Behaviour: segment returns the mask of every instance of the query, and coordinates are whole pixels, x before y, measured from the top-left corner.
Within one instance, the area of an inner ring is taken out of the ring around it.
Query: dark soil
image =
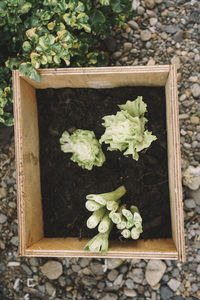
[[[125,185],[127,192],[122,200],[127,206],[136,205],[140,210],[143,221],[143,231],[142,238],[164,238],[171,237],[171,223],[170,216],[167,159],[166,119],[165,114],[165,93],[164,88],[156,87],[124,87],[109,89],[55,89],[37,90],[38,111],[39,117],[40,146],[41,183],[43,203],[44,231],[46,237],[90,237],[97,233],[97,229],[89,230],[86,226],[86,221],[90,214],[85,207],[85,198],[87,194],[110,192],[121,185]],[[153,142],[150,148],[141,152],[137,162],[130,157],[125,157],[120,151],[105,151],[107,146],[103,145],[103,150],[106,156],[106,161],[102,167],[94,167],[92,171],[84,170],[70,160],[71,154],[65,154],[60,149],[59,139],[64,130],[71,132],[75,129],[85,129],[94,131],[98,140],[105,130],[101,124],[103,116],[116,113],[118,109],[117,104],[124,104],[128,99],[132,100],[141,95],[148,106],[148,112],[145,116],[149,121],[146,126],[157,136],[157,141]],[[119,238],[120,234],[114,228],[111,233],[111,238]]]

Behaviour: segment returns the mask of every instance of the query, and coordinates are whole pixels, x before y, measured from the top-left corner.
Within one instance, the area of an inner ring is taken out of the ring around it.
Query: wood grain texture
[[[178,251],[178,256],[179,260],[185,261],[185,254],[184,231],[184,222],[183,213],[182,194],[181,160],[180,145],[179,119],[178,103],[177,86],[177,78],[176,69],[175,65],[170,66],[169,76],[166,85],[166,107],[167,129],[168,151],[168,167],[169,179],[170,201],[171,212],[172,232],[173,239]]]
[[[79,88],[108,88],[124,86],[164,86],[166,82],[169,71],[169,65],[165,66],[150,66],[128,67],[109,67],[87,68],[79,68],[45,69],[40,69],[39,71],[42,78],[42,82],[37,82],[33,81],[22,75],[19,75],[29,83],[36,88],[44,89],[45,88],[62,88],[66,87]]]
[[[119,241],[111,241],[109,245],[109,249],[108,254],[104,255],[96,253],[90,253],[83,251],[83,249],[88,240],[84,239],[80,241],[76,238],[44,238],[27,249],[26,248],[25,255],[28,256],[39,256],[80,257],[101,257],[136,258],[173,259],[178,259],[178,254],[176,248],[172,239],[153,239],[133,241],[133,240],[126,241],[126,243],[119,243]]]
[[[15,127],[16,159],[17,173],[18,209],[19,231],[19,254],[23,255],[25,249],[43,237],[43,231],[42,208],[40,185],[39,149],[38,123],[37,114],[37,108],[35,94],[35,89],[25,81],[19,77],[19,74],[16,70],[13,74],[14,81],[13,85],[14,95],[14,107]]]

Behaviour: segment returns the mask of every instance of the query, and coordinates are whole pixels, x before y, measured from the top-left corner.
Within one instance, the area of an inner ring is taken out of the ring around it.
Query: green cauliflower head
[[[71,136],[67,131],[63,132],[63,133],[60,139],[61,149],[63,152],[68,153],[72,153],[74,154],[70,157],[73,162],[77,162],[79,166],[83,168],[83,169],[92,170],[93,166],[102,166],[105,161],[105,156],[101,148],[101,146],[96,138],[94,133],[93,131],[77,129],[76,132],[75,130]]]
[[[152,135],[152,133],[145,129],[145,125],[148,120],[144,117],[144,113],[148,110],[146,109],[147,105],[143,101],[141,95],[134,101],[129,100],[123,105],[119,105],[121,110],[115,115],[111,115],[103,117],[104,122],[103,125],[106,129],[104,134],[101,136],[100,143],[104,143],[109,144],[108,150],[112,151],[117,150],[123,151],[126,150],[123,155],[132,155],[133,159],[138,160],[139,157],[138,152],[144,149],[149,147],[152,141],[156,140],[156,136]]]

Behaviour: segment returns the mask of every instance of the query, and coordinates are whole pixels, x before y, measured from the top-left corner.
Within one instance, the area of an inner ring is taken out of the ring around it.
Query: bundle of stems
[[[87,201],[86,201],[85,205],[88,211],[92,212],[92,215],[88,218],[87,223],[88,228],[92,229],[98,226],[98,234],[91,239],[85,246],[84,250],[88,251],[106,253],[108,249],[109,241],[109,235],[112,229],[114,224],[120,231],[122,236],[127,239],[127,238],[138,239],[142,230],[142,219],[138,210],[137,206],[131,206],[130,210],[126,209],[126,205],[120,205],[120,201],[122,196],[127,192],[124,186],[121,186],[115,190],[111,192],[100,194],[91,194],[86,196]]]

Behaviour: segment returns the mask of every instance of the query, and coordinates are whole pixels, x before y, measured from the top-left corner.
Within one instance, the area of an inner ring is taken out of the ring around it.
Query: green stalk
[[[100,233],[104,233],[107,232],[110,227],[110,226],[112,223],[111,219],[110,219],[108,214],[106,214],[103,218],[99,224],[98,229],[98,230]]]
[[[87,210],[92,212],[97,210],[101,208],[103,206],[95,201],[89,200],[87,202],[86,200],[85,206]]]
[[[109,243],[108,241],[110,232],[113,226],[112,222],[107,232],[103,233],[99,233],[94,237],[86,244],[84,249],[85,251],[96,252],[101,252],[102,254],[106,254],[108,250]]]
[[[140,234],[140,233],[137,229],[136,227],[135,227],[131,229],[131,238],[136,240],[137,239],[139,238]]]
[[[89,200],[93,200],[103,205],[106,205],[106,202],[109,201],[115,201],[121,198],[126,192],[126,190],[124,186],[121,186],[115,190],[111,192],[100,194],[91,194],[86,196],[86,199]]]
[[[87,223],[87,227],[91,229],[96,227],[103,218],[105,214],[106,210],[105,207],[103,207],[93,212],[93,214],[88,218]]]
[[[122,230],[126,228],[126,223],[127,223],[125,218],[123,216],[121,223],[119,223],[116,225],[117,229]]]
[[[110,211],[116,211],[117,210],[119,206],[120,200],[116,201],[112,200],[111,201],[107,201],[106,206],[106,208]]]
[[[133,215],[134,215],[135,212],[139,213],[139,211],[137,207],[133,205],[130,207],[130,209]]]
[[[121,233],[123,237],[127,239],[131,237],[131,233],[130,230],[126,229],[124,229]]]
[[[133,219],[126,222],[126,228],[129,229],[133,227],[134,225],[134,220]]]
[[[131,211],[127,209],[122,209],[122,213],[128,221],[132,221],[133,219],[133,215]]]
[[[126,208],[125,207],[125,205],[121,205],[117,212],[113,212],[113,213],[109,215],[113,222],[113,223],[118,224],[122,222],[122,217],[123,219],[122,213],[122,209]]]

